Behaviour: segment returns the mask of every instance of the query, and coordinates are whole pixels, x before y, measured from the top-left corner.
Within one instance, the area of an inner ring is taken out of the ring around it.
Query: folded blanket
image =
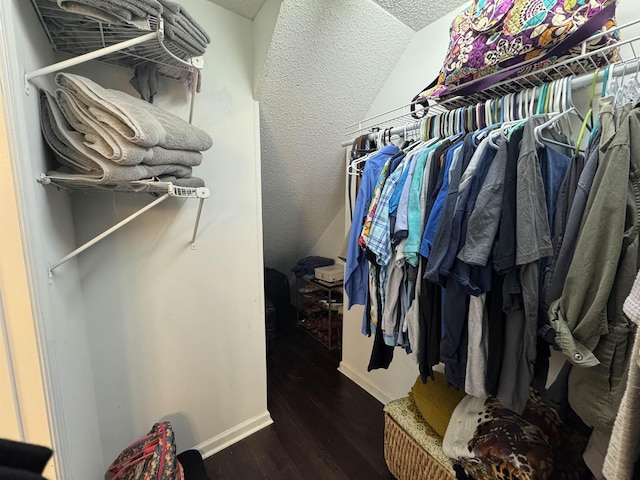
[[[59,87],[67,89],[71,95],[75,97],[79,104],[83,104],[91,115],[117,132],[132,143],[146,147],[160,146],[168,149],[202,151],[209,149],[212,145],[211,137],[207,133],[176,116],[144,101],[118,91],[104,88],[92,81],[84,77],[65,73],[57,73],[56,82]]]
[[[148,165],[155,165],[172,164],[190,166],[198,166],[202,160],[202,154],[196,151],[170,150],[157,146],[149,148],[137,145],[129,141],[107,125],[96,120],[88,111],[69,91],[60,87],[56,92],[56,98],[59,107],[69,124],[76,130],[84,135],[84,144],[98,153],[105,158],[121,165],[137,165],[141,163]]]
[[[130,166],[119,165],[107,160],[92,149],[85,145],[83,134],[76,131],[66,120],[59,108],[54,98],[45,92],[40,95],[41,116],[41,127],[45,139],[62,165],[68,167],[70,171],[61,170],[55,174],[69,176],[100,184],[113,184],[167,175],[183,178],[191,177],[191,167],[180,165],[164,165],[148,166],[143,164]]]

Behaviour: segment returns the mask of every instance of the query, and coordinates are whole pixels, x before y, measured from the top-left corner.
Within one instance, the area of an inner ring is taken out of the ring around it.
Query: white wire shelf
[[[51,185],[66,191],[94,191],[136,193],[169,194],[169,196],[185,198],[209,198],[210,192],[207,187],[186,187],[175,185],[170,182],[147,180],[132,181],[119,184],[105,184],[97,183],[78,178],[71,174],[67,175],[52,175],[41,174],[37,180],[40,183],[44,185]]]
[[[147,180],[133,181],[121,184],[98,184],[70,176],[62,175],[49,175],[41,174],[37,181],[44,185],[51,185],[67,191],[92,191],[138,193],[149,193],[156,194],[157,198],[116,224],[77,248],[61,259],[49,265],[48,271],[50,282],[53,278],[53,271],[65,263],[129,223],[142,214],[163,202],[170,197],[187,198],[199,198],[199,204],[191,241],[191,249],[196,250],[196,239],[200,221],[204,200],[210,196],[210,190],[206,187],[182,187],[169,182]]]
[[[469,106],[542,85],[556,79],[569,76],[581,76],[583,80],[591,76],[596,69],[608,65],[617,65],[617,71],[621,72],[625,65],[637,66],[639,57],[636,52],[640,52],[640,35],[633,35],[634,26],[640,24],[640,19],[610,29],[607,33],[618,32],[620,39],[607,45],[592,51],[588,51],[587,45],[605,34],[597,34],[584,41],[580,46],[581,54],[563,61],[551,64],[542,68],[526,72],[515,78],[502,81],[475,94],[463,96],[454,96],[431,103],[426,113],[419,103],[410,103],[350,125],[345,128],[345,137],[352,139],[360,135],[394,127],[395,133],[404,130],[416,130],[421,122],[411,114],[414,107],[418,115],[431,116],[439,115],[458,108]],[[615,48],[620,55],[620,61],[611,61]],[[461,88],[472,86],[480,80],[475,80],[459,86]],[[342,146],[350,145],[352,141],[346,140]],[[624,39],[625,33],[629,34],[629,38]]]
[[[158,64],[158,73],[165,77],[180,81],[195,81],[192,75],[203,66],[202,57],[191,55],[165,36],[162,18],[149,16],[150,31],[144,31],[135,27],[107,24],[63,10],[57,6],[56,1],[46,0],[31,0],[54,51],[75,57],[91,54],[112,47],[122,45],[122,49],[102,53],[94,58],[99,61],[133,70],[139,64],[149,61]],[[40,69],[45,72],[37,71],[27,75],[27,79],[50,72],[46,69]]]

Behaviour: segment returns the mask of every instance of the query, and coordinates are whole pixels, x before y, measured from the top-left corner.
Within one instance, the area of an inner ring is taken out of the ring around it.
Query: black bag
[[[287,275],[277,270],[270,268],[265,268],[264,279],[265,299],[265,303],[271,302],[275,311],[275,329],[281,332],[287,325],[292,317],[291,312],[291,307],[289,281]]]

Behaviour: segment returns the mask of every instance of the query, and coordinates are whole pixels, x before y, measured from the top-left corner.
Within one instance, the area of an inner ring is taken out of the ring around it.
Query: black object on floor
[[[23,478],[28,479],[35,478],[39,479],[53,453],[52,450],[46,447],[4,439],[0,439],[0,478],[14,478],[18,479]]]
[[[185,480],[210,480],[210,478],[207,474],[202,456],[199,451],[191,449],[193,450],[186,450],[178,455],[178,459],[183,468]]]
[[[288,480],[361,480],[387,480],[394,479],[385,464],[383,451],[384,419],[382,404],[337,371],[340,355],[338,350],[329,351],[300,329],[294,327],[286,330],[278,338],[278,350],[268,358],[268,408],[274,424],[225,449],[206,460],[205,465],[211,478],[216,480],[261,479]]]
[[[288,326],[290,319],[291,302],[290,297],[290,287],[287,275],[277,270],[270,268],[264,268],[264,280],[265,300],[270,302],[273,307],[275,315],[275,326],[277,331],[281,331]]]

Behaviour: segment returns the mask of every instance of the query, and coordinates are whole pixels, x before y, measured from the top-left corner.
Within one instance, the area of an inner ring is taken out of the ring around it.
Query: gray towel
[[[205,186],[205,181],[198,177],[183,178],[179,178],[171,175],[162,175],[158,177],[159,181],[165,182],[169,182],[177,186],[184,187],[197,188]]]
[[[96,120],[80,102],[66,89],[60,88],[54,93],[59,107],[69,124],[77,131],[84,135],[84,144],[98,153],[106,159],[122,165],[136,165],[141,163],[147,154],[148,148],[134,144],[125,139],[114,130]]]
[[[211,137],[207,133],[176,116],[136,98],[119,91],[104,88],[84,77],[59,72],[56,76],[57,85],[68,90],[79,102],[87,107],[90,114],[113,129],[131,142],[141,146],[152,147],[157,145],[169,149],[203,151],[209,149],[212,145]]]
[[[62,171],[55,173],[83,179],[89,182],[104,184],[116,184],[166,175],[170,175],[180,178],[187,178],[191,176],[191,168],[183,165],[166,165],[148,166],[144,165],[122,166],[105,159],[85,145],[83,134],[76,132],[66,120],[53,97],[46,93],[42,93],[40,98],[41,112],[41,125],[44,138],[55,154],[60,163],[72,170],[72,174]]]
[[[68,6],[73,5],[84,5],[107,12],[129,21],[136,19],[145,19],[150,16],[159,17],[163,10],[163,6],[156,0],[57,0],[59,7],[68,11]]]
[[[211,40],[209,36],[206,32],[195,20],[187,11],[183,6],[177,3],[170,0],[159,0],[163,8],[163,13],[168,16],[168,15],[173,14],[184,19],[184,21],[190,25],[196,30],[204,37],[203,40],[208,44]]]
[[[67,90],[59,87],[56,91],[56,99],[59,107],[69,124],[77,131],[84,134],[84,145],[92,149],[105,158],[121,165],[137,165],[141,163],[148,165],[159,165],[174,164],[188,166],[198,166],[202,160],[202,153],[194,151],[170,150],[157,146],[149,148],[137,145],[129,141],[107,125],[97,121],[81,103]]]
[[[159,17],[162,11],[162,6],[155,0],[57,0],[58,6],[62,9],[69,12],[90,17],[103,22],[117,25],[128,24],[143,30],[150,30],[149,16]]]
[[[167,22],[164,28],[165,32],[170,40],[182,50],[193,56],[200,56],[204,54],[206,50],[206,45],[201,42],[196,38],[194,36],[190,35],[178,26]]]

